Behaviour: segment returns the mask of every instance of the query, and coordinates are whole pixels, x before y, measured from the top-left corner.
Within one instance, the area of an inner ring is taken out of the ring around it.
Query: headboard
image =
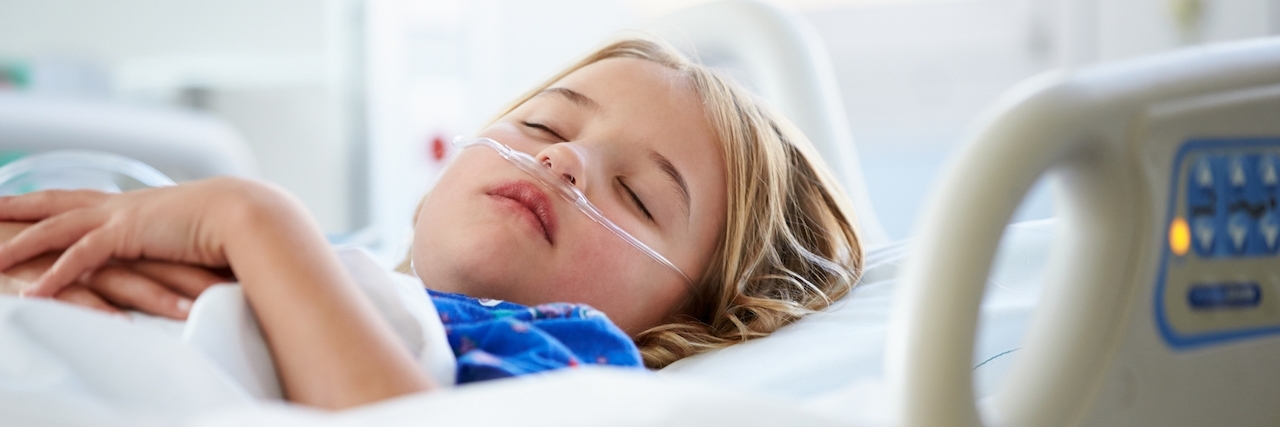
[[[646,25],[642,28],[663,37],[707,65],[723,69],[793,121],[810,139],[844,186],[853,202],[864,245],[869,247],[888,242],[888,237],[882,228],[870,201],[828,51],[811,25],[795,12],[754,0],[722,0],[707,3],[672,13]]]

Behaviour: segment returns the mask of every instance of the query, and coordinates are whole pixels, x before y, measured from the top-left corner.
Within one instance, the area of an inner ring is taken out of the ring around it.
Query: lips
[[[517,180],[504,183],[491,188],[486,194],[527,210],[531,224],[540,229],[548,242],[554,244],[557,227],[557,219],[550,200],[538,186],[530,182]]]

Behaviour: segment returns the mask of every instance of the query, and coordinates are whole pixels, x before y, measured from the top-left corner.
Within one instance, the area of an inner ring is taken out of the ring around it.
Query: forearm
[[[138,262],[161,260],[210,267],[231,267],[258,319],[274,359],[285,396],[297,402],[325,408],[343,408],[428,389],[433,385],[392,331],[352,281],[306,211],[288,194],[258,183],[220,177],[169,188],[141,190],[116,195],[85,191],[45,192],[0,199],[0,219],[37,221],[0,246],[0,269],[12,270],[47,253],[64,251],[36,282],[22,290],[32,297],[86,297],[81,301],[110,311],[111,307],[77,281],[89,274],[96,279],[111,260]],[[142,297],[116,292],[117,301],[156,302],[155,294]],[[196,295],[212,283],[184,280],[181,287]],[[175,298],[157,308],[177,309]],[[100,291],[119,288],[105,285]]]
[[[430,380],[350,278],[314,223],[294,200],[275,191],[259,189],[253,192],[234,216],[243,231],[228,237],[225,248],[227,260],[242,284],[248,300],[257,315],[273,355],[286,396],[292,401],[327,408],[343,408],[433,388]]]

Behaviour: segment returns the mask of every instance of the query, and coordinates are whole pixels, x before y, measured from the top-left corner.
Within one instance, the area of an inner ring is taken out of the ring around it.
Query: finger
[[[75,209],[99,205],[109,196],[105,193],[89,190],[48,190],[17,196],[0,197],[0,220],[7,221],[38,221]]]
[[[57,294],[54,298],[61,301],[121,316],[125,315],[121,310],[107,302],[102,298],[86,287],[81,285],[73,285],[65,288]]]
[[[114,251],[113,244],[114,240],[108,228],[98,228],[87,233],[66,250],[50,268],[36,282],[33,286],[26,291],[25,295],[33,297],[46,297],[54,295],[64,287],[72,283],[87,272],[93,271],[105,264],[111,257]]]
[[[120,266],[107,266],[96,271],[85,281],[91,289],[104,299],[116,306],[133,309],[151,314],[185,321],[193,302],[190,298],[179,294],[147,277]]]
[[[95,215],[79,213],[69,213],[49,218],[24,229],[8,241],[0,245],[0,271],[6,270],[14,265],[49,251],[65,248],[75,243],[92,230],[98,226],[100,222]]]
[[[182,264],[144,260],[123,264],[128,268],[186,297],[196,298],[206,289],[212,285],[232,281],[227,278],[218,275],[205,268]]]

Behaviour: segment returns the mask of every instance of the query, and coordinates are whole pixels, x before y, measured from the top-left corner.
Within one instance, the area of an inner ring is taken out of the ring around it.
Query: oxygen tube
[[[463,148],[480,145],[493,149],[501,156],[523,171],[531,175],[548,188],[552,189],[562,198],[569,202],[595,222],[601,225],[629,244],[654,260],[676,272],[689,284],[695,283],[672,262],[615,224],[603,215],[599,209],[595,207],[579,189],[561,177],[556,175],[546,166],[528,154],[486,137],[470,138],[457,137],[454,141],[454,145]]]

